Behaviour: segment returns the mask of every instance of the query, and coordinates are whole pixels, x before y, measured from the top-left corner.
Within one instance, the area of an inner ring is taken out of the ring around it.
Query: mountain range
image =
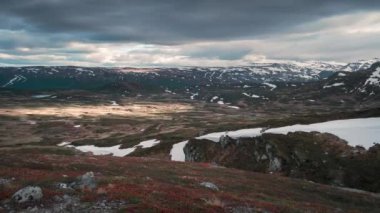
[[[94,67],[77,67],[71,66],[49,67],[38,66],[32,67],[0,67],[0,84],[1,88],[37,90],[70,89],[101,89],[119,86],[123,86],[132,89],[156,89],[161,86],[161,91],[181,89],[189,89],[196,86],[217,86],[272,82],[307,82],[320,80],[328,78],[338,71],[353,72],[367,69],[379,59],[373,59],[371,60],[361,60],[357,62],[345,64],[333,62],[320,62],[316,61],[302,62],[260,63],[255,63],[250,66],[232,67],[192,67],[170,68],[116,68]]]
[[[110,92],[129,97],[133,97],[152,94],[177,97],[192,100],[200,100],[213,103],[232,105],[238,105],[242,103],[250,105],[258,102],[277,101],[285,103],[300,100],[319,103],[324,102],[328,103],[335,102],[358,104],[363,101],[379,100],[380,83],[379,64],[378,59],[364,61],[364,60],[344,65],[335,63],[315,62],[299,63],[295,62],[262,64],[255,64],[251,66],[237,67],[193,67],[171,68],[133,68],[75,67],[71,66],[59,67],[0,67],[0,80],[1,90],[22,91],[52,94],[56,91],[75,90],[86,90],[100,92]]]

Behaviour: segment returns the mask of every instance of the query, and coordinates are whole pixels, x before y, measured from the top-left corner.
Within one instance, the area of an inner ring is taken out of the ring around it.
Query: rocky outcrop
[[[233,139],[226,135],[220,138],[219,143],[212,142],[207,140],[192,140],[184,147],[185,157],[186,161],[197,162],[214,162],[221,165],[226,166],[249,170],[267,172],[278,172],[282,170],[282,159],[277,154],[277,150],[274,144],[265,142],[261,137],[255,138],[247,138]]]
[[[237,141],[232,139],[232,138],[227,135],[222,135],[219,140],[219,142],[222,148],[224,148],[231,144],[233,144],[237,142]]]
[[[347,142],[331,134],[313,132],[309,133],[301,132],[297,132],[286,135],[272,134],[264,134],[258,137],[233,139],[228,136],[222,136],[218,143],[207,140],[200,140],[194,139],[190,140],[184,148],[185,156],[186,161],[215,163],[222,166],[258,172],[279,173],[283,175],[310,180],[315,182],[354,187],[361,183],[366,183],[365,189],[378,188],[380,189],[378,185],[372,185],[378,182],[373,177],[379,176],[370,171],[377,171],[376,165],[380,165],[380,155],[372,153],[380,153],[378,148],[374,147],[368,151],[362,148],[349,146]],[[370,177],[364,177],[367,172],[371,173]],[[368,184],[362,179],[369,180],[372,184]],[[371,169],[363,169],[367,167]]]

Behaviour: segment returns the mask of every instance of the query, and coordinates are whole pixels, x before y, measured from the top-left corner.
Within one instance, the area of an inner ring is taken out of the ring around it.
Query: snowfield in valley
[[[138,147],[145,148],[149,148],[154,146],[161,142],[160,141],[155,139],[151,139],[153,140],[148,140],[140,142],[139,144],[134,146],[130,148],[121,149],[122,144],[109,147],[99,147],[92,145],[74,146],[69,144],[71,143],[67,142],[63,142],[57,145],[59,146],[72,147],[80,151],[85,152],[90,152],[94,154],[95,155],[108,155],[110,154],[117,157],[123,157],[135,151]]]
[[[311,124],[299,124],[276,128],[267,129],[261,128],[242,129],[233,131],[217,132],[207,134],[195,138],[199,140],[203,139],[212,141],[218,143],[221,136],[227,135],[234,139],[260,136],[264,133],[281,134],[287,134],[290,132],[295,132],[299,131],[306,132],[317,132],[333,134],[347,141],[349,145],[354,146],[359,145],[368,149],[370,147],[375,143],[380,143],[380,117],[376,117],[372,118],[363,118],[340,120],[336,120]],[[91,152],[95,155],[105,155],[112,154],[113,156],[122,157],[134,152],[138,147],[145,148],[150,148],[161,142],[155,139],[144,141],[130,148],[120,149],[121,145],[118,145],[110,147],[97,147],[93,145],[75,146],[72,145],[68,142],[63,142],[57,145],[59,146],[72,147],[83,152]],[[185,161],[185,157],[184,148],[189,141],[183,141],[173,145],[170,151],[171,161]]]
[[[174,161],[180,161],[184,162],[185,161],[185,157],[184,148],[188,142],[189,141],[184,141],[173,145],[171,150],[170,152],[171,160]]]
[[[380,118],[360,118],[356,119],[337,120],[319,123],[304,125],[300,124],[289,126],[284,127],[269,129],[264,132],[267,133],[286,134],[290,132],[294,132],[298,131],[309,132],[315,131],[323,133],[330,133],[335,135],[347,141],[349,145],[354,146],[359,145],[368,148],[372,146],[374,142],[380,143]]]
[[[220,137],[224,135],[227,135],[232,138],[237,139],[235,138],[249,137],[253,137],[260,136],[263,129],[261,128],[253,128],[251,129],[244,129],[233,131],[221,132],[217,132],[208,134],[201,136],[195,138],[198,139],[206,139],[215,142],[219,142]]]

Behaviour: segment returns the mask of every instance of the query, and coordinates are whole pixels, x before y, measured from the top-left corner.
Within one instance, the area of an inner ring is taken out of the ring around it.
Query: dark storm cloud
[[[288,31],[299,25],[333,15],[348,13],[356,11],[380,10],[380,1],[374,0],[281,0],[197,0],[1,0],[0,5],[0,29],[21,30],[42,35],[60,35],[62,40],[68,40],[72,39],[92,42],[96,41],[101,42],[127,41],[155,44],[177,44],[195,41],[212,40],[223,40],[249,38]]]

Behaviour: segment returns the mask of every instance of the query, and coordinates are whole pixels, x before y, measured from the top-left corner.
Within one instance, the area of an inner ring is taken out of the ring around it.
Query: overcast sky
[[[0,0],[0,65],[70,65],[93,66],[214,66],[246,65],[250,63],[280,60],[318,60],[346,62],[380,57],[380,1],[376,0]]]

